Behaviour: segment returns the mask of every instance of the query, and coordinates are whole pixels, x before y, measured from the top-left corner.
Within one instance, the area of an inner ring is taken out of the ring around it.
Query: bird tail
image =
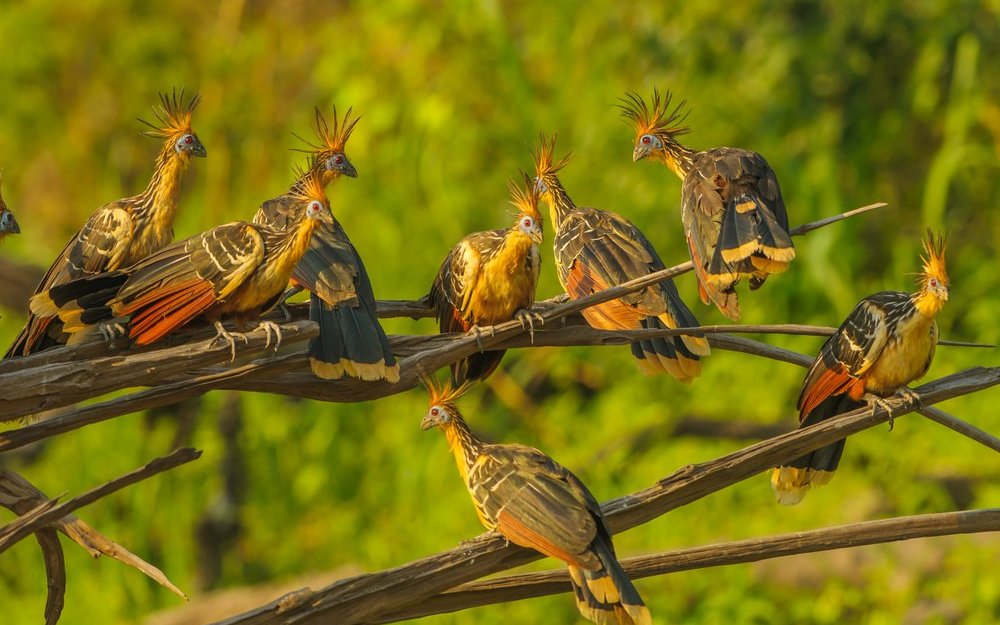
[[[456,387],[467,381],[477,381],[487,379],[496,369],[502,360],[506,350],[490,350],[475,354],[451,365],[452,382]]]
[[[80,332],[104,320],[114,318],[109,303],[117,294],[128,278],[128,274],[121,272],[111,272],[75,279],[34,295],[29,301],[30,312],[40,318],[58,318],[62,323],[62,332],[70,334]]]
[[[570,565],[569,571],[578,609],[585,618],[600,625],[651,625],[652,621],[650,612],[636,589],[618,562],[611,547],[599,536],[592,546],[603,566],[597,570],[589,570]]]
[[[699,375],[701,371],[700,358],[709,355],[711,350],[705,337],[683,335],[674,337],[662,337],[643,340],[632,344],[632,353],[638,359],[640,368],[645,374],[667,373],[683,382],[688,382]],[[661,283],[662,295],[666,304],[666,312],[658,316],[648,316],[639,320],[642,329],[693,328],[700,325],[697,319],[684,303],[671,280]]]
[[[399,369],[386,336],[373,311],[362,299],[330,306],[314,293],[310,295],[310,319],[318,323],[320,328],[320,335],[310,341],[309,350],[310,367],[315,375],[323,379],[337,379],[348,377],[369,381],[384,380],[394,383],[399,380]]]
[[[706,271],[707,280],[712,287],[724,292],[745,275],[750,277],[750,285],[752,289],[760,288],[769,274],[784,272],[795,257],[795,250],[789,234],[758,195],[748,191],[728,202],[721,227],[717,246]]]
[[[810,488],[828,483],[832,478],[839,464],[847,439],[842,439],[815,450],[773,470],[771,480],[772,486],[778,502],[784,505],[795,505],[803,499]],[[847,394],[829,396],[807,414],[800,424],[800,429],[823,421],[838,414],[850,411],[865,405],[864,403],[850,398]]]

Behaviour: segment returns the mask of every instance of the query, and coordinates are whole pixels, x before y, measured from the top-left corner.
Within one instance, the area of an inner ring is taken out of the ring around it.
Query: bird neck
[[[546,183],[549,187],[549,192],[545,194],[545,200],[549,205],[550,213],[550,217],[553,223],[553,227],[557,232],[570,212],[576,209],[575,205],[557,178],[554,178],[551,185],[547,179]]]
[[[915,293],[911,296],[914,306],[921,315],[929,319],[933,319],[943,307],[946,300],[930,290],[925,288]]]
[[[171,230],[179,203],[180,183],[181,178],[188,165],[189,157],[183,156],[174,149],[174,142],[170,139],[164,146],[157,159],[153,175],[145,191],[139,196],[135,211],[139,213],[145,212],[155,231]]]
[[[684,180],[686,176],[693,168],[693,158],[696,152],[671,138],[666,144],[665,149],[657,153],[657,158],[662,162],[682,180]]]
[[[318,225],[320,220],[306,217],[303,211],[299,210],[297,221],[293,222],[292,226],[283,231],[283,235],[279,238],[279,242],[272,263],[272,270],[278,275],[286,275],[290,276],[293,270],[308,248],[312,234]]]
[[[468,474],[479,455],[482,444],[479,440],[471,431],[461,415],[457,413],[446,423],[444,429],[450,450],[454,457],[463,481],[467,482]]]

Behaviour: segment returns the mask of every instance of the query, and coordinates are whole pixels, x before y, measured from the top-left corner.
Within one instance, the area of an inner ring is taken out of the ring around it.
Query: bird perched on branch
[[[337,379],[346,376],[368,380],[399,381],[399,369],[384,331],[377,320],[375,299],[371,282],[360,256],[342,226],[331,213],[325,213],[310,242],[309,248],[293,271],[291,295],[304,288],[310,291],[310,319],[320,324],[320,335],[309,343],[309,360],[313,373],[322,379]],[[309,145],[313,165],[309,175],[318,175],[324,187],[340,176],[357,177],[357,172],[344,152],[346,143],[360,118],[351,116],[351,108],[340,121],[334,108],[332,129],[317,108],[315,130],[319,143]],[[303,182],[301,178],[295,182],[287,193],[264,203],[254,217],[254,222],[282,229],[294,217],[295,203],[293,199]]]
[[[476,232],[465,237],[451,250],[439,269],[427,298],[435,310],[441,333],[477,331],[481,328],[517,318],[533,332],[535,319],[529,311],[534,302],[540,267],[539,247],[543,237],[542,220],[537,205],[538,197],[530,178],[525,174],[522,187],[512,181],[509,185],[512,203],[519,212],[511,228]],[[469,380],[483,380],[494,371],[503,358],[505,350],[492,350],[477,354],[452,365],[452,380],[456,384]]]
[[[276,304],[287,285],[293,269],[308,247],[309,239],[329,206],[319,176],[305,178],[301,192],[296,196],[298,217],[283,230],[245,222],[228,223],[168,246],[125,269],[75,280],[52,288],[33,297],[29,304],[34,314],[58,316],[64,325],[63,330],[72,334],[69,345],[92,329],[99,329],[107,336],[117,322],[135,345],[149,345],[200,316],[214,323],[218,337],[229,344],[235,360],[235,338],[246,338],[240,334],[227,332],[220,321],[225,314],[234,316],[240,329]],[[274,322],[261,321],[269,340],[273,331],[280,346],[281,331]]]
[[[437,427],[444,432],[462,478],[470,494],[480,522],[489,530],[497,531],[509,541],[567,562],[578,609],[585,618],[600,624],[648,625],[652,622],[649,610],[617,560],[610,534],[597,501],[585,485],[571,472],[537,449],[521,445],[484,443],[470,431],[454,401],[468,388],[467,384],[453,390],[449,385],[438,388],[428,379],[429,408],[421,423],[422,429]]]
[[[753,291],[761,287],[769,274],[784,272],[796,255],[788,230],[788,218],[776,176],[764,157],[754,151],[724,147],[697,152],[680,143],[677,138],[690,130],[680,125],[686,115],[683,101],[672,111],[669,91],[664,98],[654,88],[651,107],[637,94],[628,94],[622,100],[622,114],[632,122],[636,131],[633,155],[634,161],[650,158],[661,161],[682,180],[682,220],[691,257],[698,280],[701,299],[705,303],[713,302],[725,316],[736,321],[740,316],[739,302],[734,287],[742,278],[747,278]]]
[[[19,234],[20,232],[19,226],[12,213],[8,208],[0,194],[0,240],[1,240],[10,234]]]
[[[534,153],[537,190],[549,205],[554,232],[554,251],[558,276],[569,297],[574,300],[666,268],[653,246],[637,227],[621,215],[605,210],[576,206],[565,191],[557,175],[570,159],[568,155],[558,162],[553,161],[555,140],[542,139]],[[699,322],[681,299],[672,280],[668,279],[628,295],[584,309],[580,312],[592,327],[612,330],[659,329],[697,327]],[[683,335],[670,338],[657,337],[632,343],[632,352],[645,374],[667,373],[686,383],[701,373],[700,358],[711,353],[705,337]]]
[[[906,385],[924,375],[932,362],[938,338],[938,330],[935,318],[949,297],[949,282],[945,261],[945,240],[928,232],[924,245],[923,269],[919,279],[919,290],[914,293],[885,291],[864,298],[852,311],[836,332],[825,342],[807,375],[798,402],[800,428],[818,423],[835,415],[862,407],[867,402],[880,406],[893,416],[884,399],[895,394],[917,400]],[[800,502],[810,487],[822,485],[830,481],[843,453],[846,440],[842,440],[813,451],[772,472],[772,486],[780,504],[792,505]]]
[[[201,98],[196,94],[186,102],[182,90],[169,95],[161,94],[159,108],[153,108],[159,125],[142,121],[152,129],[142,134],[163,140],[149,185],[141,194],[106,204],[97,210],[67,244],[34,292],[38,294],[78,278],[92,276],[130,266],[173,241],[173,223],[179,202],[181,177],[192,157],[206,157],[206,150],[191,126],[192,115]],[[4,357],[23,356],[66,340],[61,325],[54,316],[40,316],[29,313],[28,321]]]

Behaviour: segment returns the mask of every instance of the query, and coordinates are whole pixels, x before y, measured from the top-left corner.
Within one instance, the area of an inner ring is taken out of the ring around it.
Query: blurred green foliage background
[[[540,132],[559,132],[559,146],[575,154],[562,179],[577,202],[621,211],[642,227],[669,265],[685,259],[678,209],[680,183],[664,167],[631,161],[632,133],[613,106],[626,90],[670,89],[690,104],[691,147],[740,146],[761,151],[779,175],[793,225],[880,200],[889,208],[799,238],[792,270],[743,298],[744,322],[838,324],[860,297],[882,289],[911,289],[924,227],[948,229],[952,298],[939,319],[943,337],[1000,343],[996,250],[1000,240],[1000,70],[1000,2],[924,1],[605,3],[499,1],[265,2],[182,0],[167,3],[29,0],[0,9],[0,163],[4,168],[4,195],[24,231],[0,249],[9,258],[45,266],[95,207],[145,187],[157,145],[137,135],[159,92],[183,85],[204,95],[194,125],[210,154],[186,175],[176,235],[184,237],[224,221],[250,218],[259,203],[288,187],[301,144],[291,133],[308,136],[313,107],[352,106],[364,116],[347,150],[361,175],[331,188],[333,207],[366,260],[379,297],[396,299],[422,296],[448,248],[469,231],[507,225],[505,181],[530,165],[528,148]],[[91,505],[80,516],[161,568],[195,599],[214,589],[290,580],[315,571],[375,571],[444,549],[481,532],[440,434],[419,431],[426,399],[415,391],[375,402],[339,406],[265,395],[214,394],[179,411],[121,418],[59,437],[30,452],[0,458],[52,495],[82,492],[186,441],[206,451],[201,460]],[[731,452],[749,441],[670,435],[682,417],[791,425],[802,369],[719,350],[691,386],[639,374],[626,348],[527,349],[508,354],[504,370],[462,402],[472,426],[491,439],[537,445],[577,472],[603,500],[645,487],[680,467]],[[993,535],[937,539],[671,575],[637,582],[659,623],[985,623],[1000,620],[999,540]],[[791,510],[776,505],[764,474],[678,510],[615,540],[622,556],[862,520],[1000,504],[998,456],[917,416],[852,437],[837,479]],[[64,624],[136,622],[181,602],[134,571],[107,560],[93,561],[66,540],[69,575]],[[46,584],[37,547],[28,540],[0,557],[0,604],[7,623],[40,622]],[[427,624],[579,621],[568,595],[425,619]],[[1000,431],[995,391],[947,402],[943,407],[993,432]],[[997,351],[941,348],[929,377],[998,362]],[[677,285],[703,323],[723,323],[723,316],[699,303],[694,278],[687,274]],[[540,299],[560,292],[546,243]],[[389,332],[434,332],[432,321],[386,321]],[[814,354],[820,339],[773,337],[770,342]],[[6,342],[24,322],[22,310],[6,310],[0,324]],[[272,598],[263,594],[231,610],[246,609]]]

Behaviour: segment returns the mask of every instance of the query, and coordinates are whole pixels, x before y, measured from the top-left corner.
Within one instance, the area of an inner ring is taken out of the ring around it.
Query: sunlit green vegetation
[[[366,260],[379,297],[399,299],[422,296],[446,251],[465,233],[508,223],[505,181],[530,164],[528,148],[540,132],[559,133],[559,146],[575,154],[562,179],[577,202],[619,210],[641,226],[669,265],[686,259],[678,215],[679,182],[660,165],[631,163],[631,134],[613,105],[626,90],[669,89],[689,102],[692,147],[731,145],[760,150],[779,175],[793,225],[876,201],[889,201],[889,208],[799,238],[793,269],[743,298],[744,322],[837,324],[860,297],[882,289],[910,289],[924,227],[949,230],[952,298],[939,319],[944,337],[997,343],[1000,149],[1000,6],[995,2],[848,1],[839,3],[701,2],[672,3],[454,2],[447,10],[432,2],[79,2],[36,0],[6,4],[0,12],[0,163],[4,168],[4,195],[24,231],[0,249],[4,256],[45,267],[94,207],[144,188],[157,145],[137,135],[157,92],[181,85],[204,94],[194,124],[210,155],[187,174],[176,232],[180,238],[225,221],[250,218],[258,203],[286,189],[301,145],[291,134],[307,135],[313,107],[352,106],[364,116],[347,150],[360,175],[329,190],[335,210]],[[442,550],[481,530],[440,435],[419,431],[425,397],[417,390],[375,402],[339,406],[250,393],[240,396],[243,502],[233,512],[243,531],[225,548],[214,589],[270,582],[332,569],[377,570]],[[792,423],[802,369],[737,354],[716,352],[693,385],[640,375],[625,348],[514,351],[487,387],[474,390],[462,404],[473,427],[492,439],[537,445],[577,472],[602,500],[644,487],[680,467],[736,450],[745,442],[669,436],[671,426],[686,415],[764,423]],[[986,623],[1000,619],[996,536],[939,539],[666,576],[637,582],[659,623]],[[776,506],[764,474],[617,537],[618,552],[629,555],[876,518],[1000,504],[997,455],[920,417],[906,417],[890,433],[879,427],[851,439],[838,478],[794,509]],[[200,519],[219,512],[225,445],[217,424],[228,394],[206,396],[187,431],[178,419],[130,416],[61,436],[32,453],[0,458],[52,495],[80,492],[172,449],[179,439],[205,450],[202,459],[103,500],[80,513],[87,521],[158,565],[195,599],[206,591],[195,530]],[[67,542],[69,581],[65,625],[132,622],[181,602],[124,565],[90,558]],[[37,546],[27,540],[0,557],[0,621],[40,622],[46,584]],[[559,596],[426,619],[425,623],[571,623],[579,620],[569,596]],[[993,432],[1000,431],[995,391],[947,402],[943,407]],[[998,361],[995,350],[940,349],[930,377]],[[723,316],[699,303],[693,275],[677,284],[702,323],[723,323]],[[540,298],[560,292],[546,244]],[[434,332],[432,321],[386,321],[389,332]],[[22,310],[6,310],[0,333],[9,342],[23,321]],[[814,354],[819,338],[772,338],[773,343]],[[969,491],[956,502],[940,478],[969,478]]]

